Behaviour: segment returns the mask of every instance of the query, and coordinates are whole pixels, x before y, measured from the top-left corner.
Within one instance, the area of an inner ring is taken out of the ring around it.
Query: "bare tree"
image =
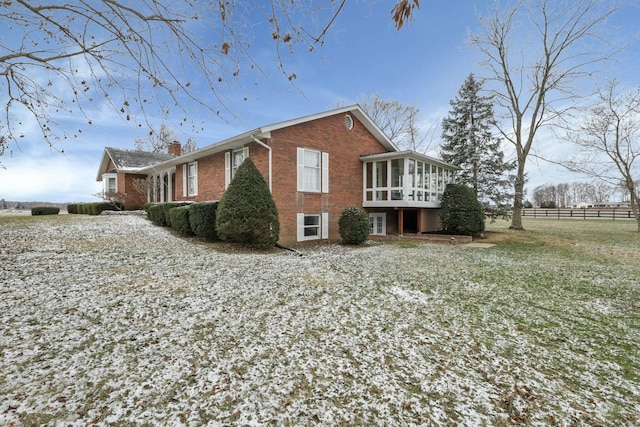
[[[357,102],[369,116],[378,126],[396,145],[402,149],[410,149],[416,151],[426,151],[430,145],[428,143],[425,148],[426,135],[422,135],[418,122],[419,111],[418,107],[403,104],[398,100],[390,100],[384,99],[378,94],[364,95],[359,98]],[[344,107],[344,102],[340,101],[336,105]]]
[[[221,89],[242,72],[251,70],[263,76],[259,61],[253,58],[252,42],[256,37],[269,38],[273,43],[274,61],[287,79],[293,80],[296,73],[286,68],[281,52],[293,52],[296,45],[310,51],[322,45],[329,30],[343,9],[346,1],[322,0],[311,2],[240,0],[214,0],[209,2],[154,0],[131,2],[112,0],[69,2],[34,2],[26,0],[6,0],[0,8],[3,35],[0,41],[0,91],[5,113],[0,121],[0,151],[10,142],[16,143],[25,135],[24,113],[37,122],[45,140],[51,145],[56,139],[77,136],[83,126],[69,128],[60,118],[66,114],[83,118],[84,125],[91,125],[96,118],[88,106],[95,105],[96,109],[110,108],[139,127],[148,127],[147,112],[180,115],[187,121],[194,104],[223,117],[231,114]],[[419,1],[398,0],[390,16],[398,28],[412,18]],[[254,34],[258,23],[263,23],[265,34]]]
[[[490,90],[495,102],[497,125],[504,138],[514,146],[516,152],[517,172],[514,187],[515,198],[511,229],[523,229],[521,212],[524,192],[526,162],[540,128],[547,125],[571,106],[577,95],[575,89],[576,80],[586,75],[593,64],[604,60],[611,55],[611,49],[604,51],[596,50],[595,45],[606,44],[602,37],[605,21],[617,8],[615,4],[593,0],[533,0],[529,1],[516,1],[511,7],[495,4],[492,15],[481,18],[481,28],[477,34],[471,35],[471,42],[478,47],[485,58],[483,62],[490,74],[489,78],[496,86]]]
[[[636,182],[640,173],[640,87],[632,91],[621,92],[616,82],[610,82],[605,88],[598,90],[596,100],[583,117],[577,119],[577,122],[567,135],[567,139],[578,147],[578,152],[572,160],[564,163],[569,169],[614,185],[621,180],[629,196],[630,204],[640,232],[640,195]]]
[[[187,154],[192,152],[198,149],[198,146],[196,142],[193,138],[188,138],[186,142],[182,145],[181,149],[181,153],[183,154]]]
[[[176,132],[165,124],[163,123],[156,132],[153,128],[150,130],[147,138],[137,137],[134,142],[136,150],[146,151],[150,151],[158,153],[162,152],[166,152],[169,145],[179,140]]]

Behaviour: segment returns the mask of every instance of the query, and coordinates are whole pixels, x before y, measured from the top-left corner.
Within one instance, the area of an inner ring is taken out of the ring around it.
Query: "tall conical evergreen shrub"
[[[226,241],[263,247],[274,246],[278,239],[280,226],[277,209],[266,182],[249,157],[238,168],[234,177],[219,203],[216,215],[216,228],[219,239]]]

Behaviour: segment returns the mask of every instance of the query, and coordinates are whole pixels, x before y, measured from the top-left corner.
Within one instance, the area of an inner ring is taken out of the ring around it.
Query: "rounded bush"
[[[474,235],[482,233],[485,227],[484,220],[484,211],[482,206],[475,196],[472,190],[464,185],[460,184],[448,184],[442,197],[440,215],[442,222],[443,230],[447,232],[468,235]]]
[[[339,220],[339,232],[342,239],[343,243],[347,244],[358,245],[364,243],[368,237],[370,229],[370,224],[368,214],[360,208],[354,207],[348,207],[343,211]]]
[[[67,213],[70,214],[78,214],[78,204],[72,203],[67,205]]]

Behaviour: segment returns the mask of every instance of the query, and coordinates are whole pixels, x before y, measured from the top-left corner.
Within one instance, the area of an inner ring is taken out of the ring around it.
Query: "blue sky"
[[[163,122],[175,128],[182,142],[192,136],[201,147],[257,127],[334,108],[338,102],[349,105],[362,96],[377,94],[386,99],[393,99],[420,109],[420,123],[425,131],[432,130],[449,110],[449,101],[454,98],[467,75],[472,72],[481,77],[487,73],[478,65],[479,53],[467,43],[468,31],[474,31],[478,25],[478,13],[485,13],[486,1],[423,0],[414,22],[397,32],[390,19],[391,4],[396,2],[355,0],[348,3],[329,33],[325,45],[310,54],[300,47],[294,56],[285,55],[288,70],[297,74],[293,86],[275,68],[276,62],[268,43],[258,37],[254,42],[260,47],[258,60],[268,78],[257,78],[255,74],[243,73],[233,82],[237,85],[224,94],[230,100],[225,104],[235,115],[223,121],[204,108],[189,107],[195,122],[203,122],[204,130],[197,133],[191,132],[191,127],[180,127],[149,111],[149,118],[158,126]],[[135,137],[145,137],[146,131],[121,120],[116,113],[103,109],[91,112],[93,125],[84,129],[77,139],[56,143],[55,150],[48,147],[35,127],[29,128],[19,146],[12,146],[0,160],[0,199],[24,201],[75,202],[98,201],[92,194],[100,191],[101,185],[95,180],[104,146],[134,148]],[[540,184],[586,180],[552,165],[531,158],[528,163],[529,190]],[[640,46],[635,41],[621,54],[621,60],[611,66],[611,76],[617,76],[628,86],[640,85]],[[640,8],[636,1],[614,17],[611,23],[620,34],[634,41],[640,34]],[[74,130],[73,116],[60,120]],[[432,146],[436,151],[440,133],[437,129]]]

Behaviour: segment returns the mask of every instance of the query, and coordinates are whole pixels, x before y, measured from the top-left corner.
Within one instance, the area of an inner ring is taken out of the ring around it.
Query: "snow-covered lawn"
[[[64,216],[0,218],[0,425],[471,425],[636,425],[640,423],[640,257],[637,246],[603,246],[589,241],[567,251],[500,244],[488,249],[409,242],[378,244],[357,248],[329,245],[305,250],[302,258],[285,251],[269,253],[221,252],[213,245],[182,239],[136,215]]]

